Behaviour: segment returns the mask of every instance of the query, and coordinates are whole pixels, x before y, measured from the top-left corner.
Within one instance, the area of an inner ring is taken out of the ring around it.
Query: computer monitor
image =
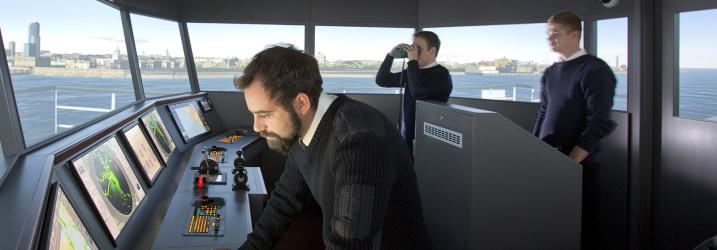
[[[77,212],[65,194],[63,190],[59,185],[55,185],[54,191],[51,195],[50,201],[48,205],[49,215],[45,235],[45,240],[42,248],[51,250],[58,249],[99,249],[96,243],[88,231],[88,230],[80,218]]]
[[[175,145],[170,135],[156,109],[151,111],[145,115],[140,119],[147,130],[149,135],[161,156],[164,162],[166,163],[170,155],[175,148]]]
[[[138,124],[137,123],[124,132],[124,136],[143,172],[148,181],[152,183],[161,169],[162,164],[152,148],[149,141]]]
[[[115,137],[111,137],[70,162],[83,187],[93,204],[96,211],[100,216],[112,239],[116,240],[125,225],[139,206],[145,195],[136,175],[133,171],[127,158],[118,141]]]
[[[210,131],[210,129],[198,107],[196,101],[189,101],[191,102],[186,102],[169,105],[169,109],[178,128],[185,142],[189,142],[193,139]]]

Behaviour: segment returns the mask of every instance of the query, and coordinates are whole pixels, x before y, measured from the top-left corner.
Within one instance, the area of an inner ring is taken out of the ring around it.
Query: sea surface
[[[133,102],[135,98],[131,78],[68,77],[28,75],[12,75],[12,81],[24,136],[27,144],[31,145],[55,134],[84,123],[104,114],[114,108],[119,108]],[[526,102],[539,102],[540,95],[539,74],[489,75],[477,75],[458,73],[451,76],[454,86],[452,96],[459,97],[496,99]],[[702,120],[717,119],[717,69],[680,69],[679,115],[684,118]],[[400,92],[395,88],[379,88],[374,82],[376,76],[368,74],[324,74],[324,91],[335,93],[373,93],[394,94]],[[156,96],[189,91],[189,82],[187,77],[173,79],[169,78],[143,79],[146,96]],[[213,90],[236,91],[232,82],[232,77],[204,77],[200,75],[199,81],[201,90]],[[618,80],[613,110],[627,110],[627,72],[615,72]]]

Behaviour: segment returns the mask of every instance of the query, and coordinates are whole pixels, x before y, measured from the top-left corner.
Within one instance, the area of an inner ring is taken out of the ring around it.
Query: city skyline
[[[452,65],[477,65],[490,66],[495,62],[501,60],[515,61],[518,64],[537,64],[540,70],[550,63],[542,63],[533,61],[519,60],[515,58],[509,58],[504,55],[496,55],[497,58],[482,59],[479,61],[471,61],[463,63],[450,61],[445,62]],[[29,57],[33,55],[39,55],[39,52],[27,53],[28,47],[40,51],[39,40],[39,22],[34,22],[29,25],[28,32],[28,39],[23,52],[24,56]],[[368,64],[373,64],[377,68],[381,60],[369,59],[346,59],[340,58],[326,59],[331,57],[322,52],[316,52],[317,59],[323,64],[355,61],[364,62]],[[154,54],[146,55],[142,46],[143,42],[138,45],[138,56],[142,59],[166,58],[175,59],[185,58],[182,56],[171,56],[170,49],[166,46],[164,56],[158,53]],[[231,66],[230,60],[234,59],[245,60],[251,59],[249,55],[243,58],[233,57],[209,57],[195,56],[195,58],[216,59],[228,59],[227,63]],[[120,55],[125,55],[117,46],[112,54],[100,54],[98,55],[113,56],[113,60],[118,60]],[[133,18],[142,19],[148,19],[144,21],[155,21],[150,18],[137,15],[133,15]],[[50,53],[53,57],[60,55],[70,55],[68,54],[53,53],[52,51],[45,51]],[[394,30],[382,30],[389,33],[385,35],[390,36]],[[615,64],[615,67],[625,66],[626,62],[619,64]],[[150,50],[154,52],[162,50],[158,47]],[[13,47],[15,41],[9,41],[9,46]],[[334,27],[320,27],[320,29],[331,29]],[[11,48],[6,49],[18,53]],[[267,44],[262,46],[265,47],[273,45]],[[172,22],[166,22],[166,24],[172,25]],[[353,27],[352,29],[366,29]],[[142,30],[140,27],[134,30]],[[15,56],[12,52],[10,56]],[[403,28],[394,28],[398,30]],[[177,38],[180,35],[176,34]],[[136,31],[134,33],[140,33]]]
[[[126,49],[119,11],[98,2],[28,0],[21,2],[15,1],[6,3],[0,16],[0,29],[5,43],[3,47],[8,49],[10,40],[16,42],[16,51],[24,47],[28,24],[35,22],[42,23],[42,50],[60,54],[80,53],[85,54],[111,54],[117,46],[124,54]],[[515,58],[521,61],[532,61],[543,64],[555,61],[557,54],[551,52],[546,45],[544,23],[426,28],[437,32],[443,42],[438,58],[439,62],[456,62],[460,63],[475,62],[503,57]],[[304,45],[304,25],[268,25],[188,23],[189,33],[195,57],[248,58],[268,44],[283,42],[292,43],[303,49]],[[413,28],[387,28],[316,26],[315,51],[326,55],[328,60],[382,60],[384,55],[397,43],[410,41]],[[715,23],[715,10],[684,12],[691,18],[680,18],[680,30],[685,38],[681,43],[681,57],[691,59],[682,61],[682,67],[695,68],[717,68],[717,64],[709,54],[710,42],[717,40],[717,35],[703,31]],[[132,20],[138,55],[162,55],[168,50],[171,55],[183,55],[177,23],[133,14]],[[623,51],[627,41],[611,42],[616,37],[626,37],[627,27],[626,17],[624,22],[619,23],[620,27],[608,27],[609,23],[601,19],[598,31],[599,50],[598,55],[607,54],[606,62],[614,66],[614,56],[620,57],[620,64],[626,63],[627,56],[606,51]],[[521,40],[513,39],[515,33],[521,34]],[[687,39],[698,35],[700,39]]]
[[[150,43],[145,39],[140,39],[136,39],[138,56],[143,57],[157,57],[168,56],[172,54],[169,48],[165,46],[164,55],[160,54],[157,46],[152,47],[147,45],[148,49],[153,52],[148,55],[143,48],[143,44]],[[492,61],[509,57],[505,55],[491,54],[496,58],[486,58],[484,57],[477,60],[471,56],[467,56],[468,60],[453,61],[449,59],[457,57],[451,54],[443,55],[445,51],[440,56],[450,58],[447,60],[439,60],[447,63],[456,64],[475,64],[487,61]],[[327,54],[320,51],[318,51],[316,56],[321,55],[326,58],[328,62],[355,61],[381,61],[374,59],[350,59],[327,56]],[[31,34],[34,32],[39,33],[39,22],[33,22],[28,29],[28,41],[37,40],[37,44],[39,44],[39,35]],[[195,56],[195,58],[223,58],[230,59],[237,58],[244,60],[251,58],[253,53],[245,55],[245,57],[229,56],[214,57],[210,56]],[[347,29],[372,29],[365,27],[316,27],[320,29]],[[520,62],[535,63],[542,65],[548,65],[554,61],[549,59],[542,62],[527,60],[518,60]],[[618,67],[626,65],[626,61],[620,59],[620,64],[615,64],[610,60],[605,60],[612,66]],[[104,39],[120,43],[116,46],[116,50],[122,51],[120,45],[125,45],[123,40]],[[405,28],[380,28],[385,32],[389,32],[385,35],[389,36],[393,34],[390,29],[407,29]],[[176,45],[173,49],[174,53],[183,54],[181,43],[178,50]],[[153,21],[152,18],[132,14],[133,18],[139,19],[144,18]],[[264,48],[271,44],[258,44],[256,47]],[[110,55],[115,53],[113,50],[113,53],[99,53],[95,55]],[[9,41],[8,46],[13,48],[14,41]],[[303,50],[303,43],[296,46]],[[183,56],[176,56],[172,58],[183,58]],[[48,51],[53,54],[63,54],[61,53],[55,53],[52,51]],[[138,34],[137,30],[142,30],[136,28],[134,33]],[[203,53],[197,53],[196,48],[194,52],[196,54],[205,54]],[[189,25],[207,25],[205,24],[191,24]],[[177,40],[179,40],[179,35],[177,30]],[[26,42],[25,43],[26,51],[28,47]],[[22,51],[27,56],[28,56],[27,52]],[[514,58],[508,58],[512,60],[517,60]],[[172,24],[172,22],[164,21],[165,22]],[[214,26],[218,24],[208,24]],[[76,52],[66,54],[75,54]],[[94,54],[85,54],[89,56]],[[619,58],[620,55],[614,55]],[[124,51],[122,55],[126,55]],[[228,25],[235,25],[233,24],[225,24]],[[15,50],[16,54],[19,51]],[[255,49],[258,51],[262,49]],[[39,46],[37,46],[39,52]],[[12,48],[7,49],[12,50]]]

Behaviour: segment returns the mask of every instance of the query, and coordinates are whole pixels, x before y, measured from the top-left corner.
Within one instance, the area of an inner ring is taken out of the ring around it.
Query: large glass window
[[[679,13],[679,79],[678,116],[685,118],[717,122],[717,52],[714,48],[714,44],[717,40],[717,33],[713,31],[717,24],[717,9]]]
[[[628,44],[628,17],[603,20],[597,21],[597,51],[598,57],[605,61],[612,69],[617,79],[617,84],[615,93],[613,109],[627,111],[627,96]]]
[[[302,51],[304,47],[304,26],[296,25],[266,25],[189,23],[188,28],[199,83],[201,90],[222,90],[235,91],[233,80],[234,76],[240,74],[253,56],[268,46],[280,44],[291,44]]]
[[[8,52],[7,56],[22,129],[28,147],[51,136],[87,122],[97,117],[135,101],[119,11],[97,1],[73,1],[27,0],[25,1],[4,1],[0,12],[0,27],[3,33],[4,47]]]
[[[426,29],[435,32],[443,42],[438,57],[438,62],[447,67],[451,73],[453,82],[453,89],[452,96],[462,97],[533,102],[540,102],[540,80],[543,70],[559,59],[559,55],[551,51],[546,42],[546,23],[536,23],[532,24],[520,24],[434,28]]]
[[[150,97],[191,91],[187,70],[185,66],[185,59],[178,24],[175,22],[152,18],[140,15],[132,14],[131,18],[141,75],[146,97]]]
[[[323,91],[335,93],[399,93],[398,88],[385,88],[378,86],[375,82],[376,75],[379,67],[388,52],[399,43],[412,43],[413,28],[391,28],[357,27],[317,26],[315,30],[315,56],[319,62],[323,83]],[[400,72],[403,59],[394,60],[392,71]]]

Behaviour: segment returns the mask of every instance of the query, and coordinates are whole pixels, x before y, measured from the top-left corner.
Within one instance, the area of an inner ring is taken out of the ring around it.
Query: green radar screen
[[[165,162],[168,160],[169,156],[174,149],[175,145],[172,140],[157,111],[153,109],[151,112],[141,118],[142,121],[148,131],[153,142],[157,148],[160,154]]]
[[[58,185],[56,196],[52,210],[52,216],[50,222],[49,237],[47,241],[47,249],[81,249],[92,250],[99,249],[95,242],[62,189]]]
[[[71,162],[80,179],[84,187],[113,238],[116,239],[120,232],[144,197],[145,194],[139,182],[137,177],[131,168],[127,157],[121,148],[116,138],[113,137]]]
[[[115,160],[112,156],[111,152],[101,149],[94,151],[94,164],[92,164],[95,168],[95,174],[104,196],[112,205],[116,210],[125,215],[128,215],[132,210],[132,197],[129,186],[126,179],[117,165]]]

